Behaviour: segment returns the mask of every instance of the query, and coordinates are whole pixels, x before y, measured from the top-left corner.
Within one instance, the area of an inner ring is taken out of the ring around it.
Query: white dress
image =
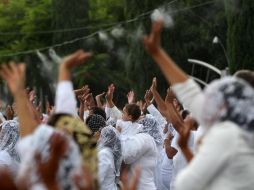
[[[122,141],[123,159],[123,160],[126,164],[130,164],[132,169],[137,165],[141,167],[141,175],[139,179],[139,181],[138,190],[156,190],[156,187],[154,182],[155,180],[155,172],[157,151],[156,145],[153,138],[148,134],[143,133],[139,133]]]
[[[100,190],[117,190],[116,178],[114,160],[113,155],[110,148],[104,147],[98,151],[98,161],[99,165],[98,166],[99,174]]]

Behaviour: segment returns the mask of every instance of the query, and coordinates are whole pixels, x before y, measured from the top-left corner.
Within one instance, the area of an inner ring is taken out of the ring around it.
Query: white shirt
[[[231,122],[224,122],[215,125],[209,130],[203,140],[198,152],[188,166],[177,176],[175,187],[176,190],[220,190],[253,190],[254,184],[253,175],[254,177],[254,135],[243,130]]]
[[[117,190],[116,178],[114,160],[113,155],[110,149],[106,147],[105,147],[98,151],[98,164],[99,162],[98,169],[100,186],[100,190]]]
[[[123,139],[129,136],[132,136],[136,134],[142,129],[142,125],[135,122],[119,120],[117,120],[116,127],[118,129],[120,129],[120,139]]]
[[[137,165],[141,167],[141,175],[139,179],[139,183],[138,188],[137,190],[156,190],[155,184],[154,182],[154,178],[156,163],[156,145],[153,138],[148,134],[143,133],[139,133],[122,141],[123,159],[123,161],[127,164],[131,164],[132,169]]]
[[[252,190],[254,186],[254,182],[253,178],[254,174],[254,134],[243,130],[233,123],[228,121],[215,124],[211,127],[206,129],[206,133],[202,140],[202,142],[197,153],[190,163],[178,176],[176,180],[175,187],[176,190],[232,190]],[[178,97],[188,108],[198,121],[201,117],[202,114],[200,108],[204,100],[200,89],[194,81],[189,79],[188,81],[173,86],[173,90]]]

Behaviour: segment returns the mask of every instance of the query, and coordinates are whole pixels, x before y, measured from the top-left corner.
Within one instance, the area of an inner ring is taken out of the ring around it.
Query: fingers
[[[63,61],[63,65],[64,65],[68,68],[70,69],[74,67],[78,66],[88,59],[92,56],[92,53],[88,52],[84,52],[83,50],[79,50],[74,53],[66,57],[65,58]]]
[[[5,80],[9,79],[12,75],[12,71],[11,70],[7,64],[2,64],[1,67],[1,75],[4,80]]]

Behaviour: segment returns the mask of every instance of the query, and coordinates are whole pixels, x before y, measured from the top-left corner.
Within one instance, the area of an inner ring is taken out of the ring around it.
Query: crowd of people
[[[162,98],[157,89],[157,78],[151,80],[151,87],[145,92],[143,100],[135,101],[135,92],[131,91],[127,94],[126,104],[122,110],[116,106],[113,100],[115,88],[114,84],[109,85],[107,91],[94,97],[87,85],[75,90],[71,81],[71,70],[86,62],[93,54],[80,50],[64,58],[59,67],[58,80],[54,105],[47,104],[46,113],[42,113],[39,108],[33,104],[35,93],[26,89],[25,70],[25,64],[12,62],[1,65],[0,74],[2,78],[7,84],[15,102],[6,108],[6,112],[0,114],[0,188],[4,190],[11,189],[38,189],[67,190],[71,189],[90,190],[198,190],[252,190],[254,185],[254,72],[245,70],[239,71],[233,76],[228,76],[214,81],[202,91],[198,84],[182,71],[162,48],[160,44],[160,37],[163,26],[163,21],[159,20],[153,23],[150,34],[144,37],[144,46],[148,53],[158,65],[170,85],[166,93],[166,97]]]

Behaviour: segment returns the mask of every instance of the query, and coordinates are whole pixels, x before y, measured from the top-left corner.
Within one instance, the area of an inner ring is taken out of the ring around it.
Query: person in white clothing
[[[100,134],[100,138],[98,142],[98,162],[100,189],[103,190],[117,190],[117,187],[120,174],[120,168],[122,160],[122,153],[121,144],[118,131],[113,127],[111,126],[107,126],[102,129]]]
[[[141,170],[141,175],[139,179],[139,184],[137,190],[156,190],[155,181],[155,171],[157,154],[157,150],[155,142],[153,138],[148,134],[144,133],[140,133],[133,136],[130,136],[124,140],[120,141],[122,142],[123,158],[124,163],[132,165],[131,166],[131,170],[133,170],[137,165],[140,166]]]
[[[16,143],[18,142],[19,138],[19,123],[13,120],[7,120],[9,121],[4,121],[4,122],[0,124],[0,167],[4,167],[10,169],[14,176],[17,173],[18,167],[20,161],[20,157],[16,150]]]
[[[201,126],[205,128],[206,132],[198,151],[189,164],[177,177],[175,185],[175,190],[215,190],[219,189],[228,190],[238,190],[242,189],[249,190],[253,189],[254,183],[253,177],[254,173],[254,91],[252,87],[244,81],[233,77],[228,77],[218,80],[207,86],[203,94],[198,85],[185,74],[182,70],[177,67],[173,61],[160,46],[160,34],[163,23],[162,21],[156,21],[153,25],[151,34],[145,37],[144,43],[147,50],[152,56],[160,67],[168,81],[171,83],[173,90],[181,102],[190,110],[194,117]]]
[[[141,111],[138,105],[134,104],[128,104],[124,107],[123,112],[122,119],[117,121],[116,127],[119,132],[120,132],[121,136],[120,138],[124,139],[125,138],[136,134],[140,131],[142,130],[142,125],[137,122],[140,117],[141,113]]]

